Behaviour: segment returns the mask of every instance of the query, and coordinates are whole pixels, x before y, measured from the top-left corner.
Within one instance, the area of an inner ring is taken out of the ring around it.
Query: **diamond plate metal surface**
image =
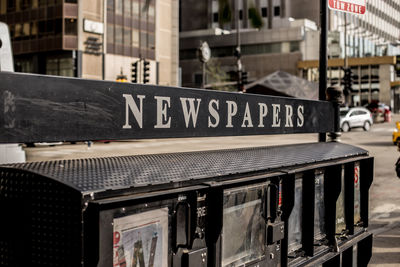
[[[33,174],[18,170],[2,169],[0,173],[0,209],[3,213],[2,226],[0,233],[0,266],[7,266],[11,267],[18,266],[79,266],[81,260],[80,256],[81,230],[81,194],[74,190],[50,179]]]
[[[243,174],[260,171],[281,170],[288,167],[316,163],[332,160],[369,154],[366,150],[346,144],[330,142],[332,143],[315,143],[281,146],[251,148],[211,151],[165,154],[103,158],[97,158],[40,162],[19,164],[3,165],[3,168],[21,169],[49,177],[67,185],[83,193],[98,192],[107,190],[126,189],[132,187],[143,186],[153,184],[164,184],[174,182],[220,177],[235,174]]]

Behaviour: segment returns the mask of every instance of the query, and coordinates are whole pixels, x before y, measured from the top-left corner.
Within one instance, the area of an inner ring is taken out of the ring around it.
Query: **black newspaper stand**
[[[0,232],[0,266],[143,266],[363,266],[367,266],[372,251],[372,235],[366,231],[368,224],[368,193],[373,177],[373,159],[365,150],[335,141],[304,144],[182,153],[69,160],[2,165],[0,169],[0,207],[3,214]],[[8,98],[0,106],[1,110],[8,110],[0,117],[3,129],[0,137],[2,142],[20,142],[115,139],[124,138],[178,137],[283,133],[334,132],[334,103],[173,88],[4,73],[0,73],[0,93]]]

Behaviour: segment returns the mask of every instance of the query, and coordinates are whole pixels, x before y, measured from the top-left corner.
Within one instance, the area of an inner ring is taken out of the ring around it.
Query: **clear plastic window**
[[[259,184],[257,185],[225,190],[224,195],[223,212],[222,257],[222,266],[241,266],[246,263],[260,258],[265,255],[265,247],[266,225],[262,215],[262,203],[266,186],[265,184]]]
[[[358,246],[356,243],[353,247],[353,262],[352,266],[358,266],[358,259],[357,254],[358,256],[357,249],[358,251]]]
[[[360,166],[358,162],[355,164],[354,171],[354,223],[357,224],[361,221],[360,210]]]
[[[344,166],[342,166],[341,175],[341,192],[337,200],[336,205],[336,234],[342,234],[346,229],[345,215],[344,206],[345,203],[344,198],[344,177],[345,175]]]
[[[303,195],[302,180],[300,175],[296,176],[295,187],[294,206],[291,213],[289,217],[288,242],[288,253],[293,252],[301,248],[302,230],[302,203]]]
[[[314,222],[314,235],[316,240],[320,240],[324,238],[325,236],[325,212],[324,191],[324,173],[321,171],[317,171],[315,175],[315,191]]]
[[[113,235],[113,266],[117,267],[132,266],[154,266],[167,267],[168,263],[168,208],[159,209],[140,213],[117,218],[114,218],[113,223],[114,232]]]

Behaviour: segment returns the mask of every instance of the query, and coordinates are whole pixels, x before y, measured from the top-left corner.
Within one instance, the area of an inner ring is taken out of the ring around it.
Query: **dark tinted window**
[[[261,8],[262,17],[267,17],[268,16],[267,13],[268,13],[267,10],[268,12],[267,7],[262,7],[264,8]]]
[[[274,16],[280,16],[280,6],[275,6],[274,9]]]

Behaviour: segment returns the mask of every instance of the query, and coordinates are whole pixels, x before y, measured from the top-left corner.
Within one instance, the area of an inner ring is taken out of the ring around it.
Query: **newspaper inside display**
[[[266,230],[265,221],[262,215],[262,202],[264,195],[266,184],[259,184],[253,186],[243,187],[224,191],[223,216],[222,256],[222,266],[240,266],[251,261],[258,259],[265,255],[265,242]]]
[[[320,240],[324,238],[326,233],[325,230],[325,212],[324,189],[324,172],[322,171],[316,171],[315,178],[315,204],[314,208],[315,208],[314,212],[315,216],[314,221],[314,236],[316,240]]]
[[[344,208],[345,210],[344,204],[345,206],[344,197],[345,193],[344,191],[345,175],[345,171],[344,166],[342,166],[341,173],[341,191],[336,203],[336,234],[341,235],[346,229],[345,212]]]
[[[296,174],[295,187],[294,206],[291,213],[289,217],[288,242],[288,253],[291,253],[301,248],[302,244],[301,245],[302,235],[302,215],[303,195],[302,178],[302,174]]]
[[[354,223],[357,224],[361,221],[360,206],[360,166],[359,162],[357,162],[354,167]]]
[[[159,209],[118,218],[114,218],[113,223],[114,228],[113,253],[113,267],[140,266],[153,267],[158,266],[163,267],[167,267],[168,247],[168,208]]]

